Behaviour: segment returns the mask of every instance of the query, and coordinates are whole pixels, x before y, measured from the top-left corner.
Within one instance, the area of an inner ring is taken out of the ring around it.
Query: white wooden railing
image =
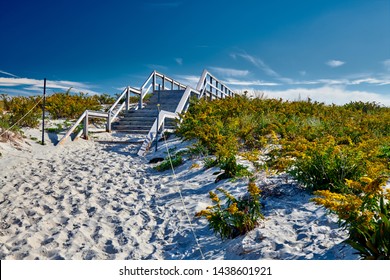
[[[137,155],[143,156],[147,153],[151,145],[154,140],[158,141],[158,135],[164,131],[165,119],[179,119],[179,114],[184,112],[188,109],[190,98],[191,96],[196,95],[199,99],[200,93],[196,90],[192,89],[191,87],[187,86],[177,107],[176,106],[175,112],[164,111],[164,110],[159,111],[158,117],[156,119],[148,133]]]
[[[156,91],[159,87],[165,90],[185,90],[175,112],[161,111],[160,112],[148,134],[139,154],[144,155],[147,151],[154,140],[157,139],[159,133],[164,132],[164,124],[166,119],[174,119],[179,117],[179,114],[184,112],[188,109],[190,97],[195,96],[198,98],[206,98],[210,100],[220,98],[233,97],[236,93],[205,69],[198,82],[196,89],[186,86],[178,81],[156,71],[152,72],[144,83],[140,88],[126,87],[114,103],[107,112],[99,112],[87,110],[83,113],[75,123],[68,131],[58,144],[63,144],[67,138],[71,135],[81,122],[83,122],[83,128],[76,137],[83,135],[85,139],[88,139],[88,124],[90,118],[106,118],[106,131],[111,133],[111,127],[112,123],[118,116],[121,111],[125,109],[127,112],[131,107],[136,110],[143,108],[143,101],[146,94]],[[130,104],[130,98],[131,94],[139,95],[139,99],[138,104]]]
[[[227,86],[221,81],[214,76],[209,72],[206,70],[204,70],[199,80],[196,88],[200,93],[200,98],[204,97],[205,98],[209,98],[210,100],[218,98],[222,98],[231,97],[235,95],[236,93]]]
[[[106,131],[111,132],[112,124],[118,116],[120,112],[124,110],[129,111],[131,104],[133,109],[143,108],[143,100],[146,94],[152,92],[156,91],[159,84],[164,89],[184,89],[187,87],[179,82],[156,71],[153,71],[144,83],[140,89],[128,86],[124,89],[115,102],[109,109],[107,112],[99,112],[86,110],[75,123],[67,132],[59,142],[58,144],[63,144],[73,132],[74,132],[81,122],[83,122],[83,130],[80,131],[75,138],[77,138],[83,135],[85,139],[88,139],[88,124],[90,118],[106,118]],[[130,98],[131,94],[140,95],[138,105],[132,104],[130,102]],[[168,87],[169,83],[171,87]]]
[[[158,72],[155,69],[149,76],[140,89],[141,98],[139,100],[139,108],[143,108],[143,100],[146,94],[150,92],[151,88],[153,92],[157,90],[158,90],[158,85],[160,85],[162,90],[174,90],[176,86],[177,91],[178,90],[182,90],[186,88],[186,86],[178,81],[175,80],[163,74]],[[167,86],[167,83],[169,83],[170,87]]]

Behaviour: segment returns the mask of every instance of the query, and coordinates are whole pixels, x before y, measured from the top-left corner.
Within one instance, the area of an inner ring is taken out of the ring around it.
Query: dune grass
[[[364,259],[390,259],[390,226],[389,222],[390,196],[383,188],[389,178],[390,164],[390,109],[374,102],[352,102],[343,106],[327,105],[309,100],[303,101],[284,101],[280,99],[250,99],[244,96],[210,101],[200,100],[192,100],[193,104],[183,116],[183,121],[176,131],[184,140],[196,140],[195,150],[200,150],[203,154],[216,156],[216,163],[226,169],[225,173],[232,177],[236,175],[238,155],[255,162],[257,170],[270,170],[289,173],[301,184],[318,197],[314,201],[338,215],[341,221],[350,231],[348,242],[356,248]],[[352,213],[346,216],[345,212]]]

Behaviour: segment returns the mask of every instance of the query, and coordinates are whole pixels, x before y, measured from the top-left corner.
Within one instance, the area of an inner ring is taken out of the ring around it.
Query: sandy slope
[[[261,226],[244,236],[231,240],[222,241],[213,235],[204,220],[195,219],[194,214],[210,204],[208,192],[220,186],[238,195],[246,190],[247,180],[214,182],[216,169],[203,170],[201,161],[189,160],[176,170],[177,178],[169,171],[158,173],[148,161],[152,157],[165,155],[165,147],[160,147],[159,152],[140,159],[136,154],[139,145],[103,144],[91,141],[79,140],[61,147],[55,147],[50,143],[43,147],[35,143],[25,147],[21,152],[2,144],[0,148],[3,155],[0,160],[0,259],[200,259],[201,255],[183,208],[184,201],[205,259],[357,259],[350,247],[341,244],[347,234],[338,228],[335,217],[327,215],[324,210],[310,202],[310,195],[282,177],[269,177],[259,174],[257,182],[264,190],[264,212],[266,217]],[[98,136],[102,139],[125,139],[119,135],[109,135],[104,133]],[[180,149],[186,146],[173,138],[168,145]],[[198,162],[201,168],[190,168],[194,162]],[[183,202],[178,194],[181,190]]]

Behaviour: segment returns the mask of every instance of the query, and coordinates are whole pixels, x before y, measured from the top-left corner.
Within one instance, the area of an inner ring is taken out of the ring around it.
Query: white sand
[[[157,172],[148,161],[155,156],[165,156],[165,148],[161,146],[156,154],[152,153],[145,158],[136,156],[139,145],[107,144],[81,140],[56,147],[48,139],[46,147],[29,140],[30,145],[23,145],[23,150],[19,151],[4,143],[0,143],[0,201],[0,259],[194,259],[200,259],[201,255],[183,208],[179,193],[180,189],[202,251],[206,259],[358,259],[351,248],[342,243],[347,234],[339,228],[335,217],[326,214],[325,210],[309,201],[311,196],[281,176],[269,178],[259,173],[257,183],[264,188],[264,213],[266,218],[257,229],[235,239],[222,241],[213,235],[205,220],[194,218],[195,213],[211,204],[208,193],[220,186],[238,195],[246,190],[247,180],[214,182],[216,169],[203,170],[201,160],[187,160],[185,164],[176,169],[177,175],[176,180],[171,171]],[[97,136],[102,139],[125,140],[122,136],[103,133]],[[167,145],[180,149],[186,145],[172,139]],[[200,164],[201,168],[190,168],[195,162]]]

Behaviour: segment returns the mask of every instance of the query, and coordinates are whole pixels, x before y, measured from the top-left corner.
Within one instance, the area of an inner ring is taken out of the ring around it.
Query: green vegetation
[[[40,97],[30,97],[18,96],[10,97],[6,95],[2,94],[1,96],[2,102],[2,106],[1,123],[6,126],[10,126],[15,123],[19,121],[18,126],[21,127],[36,127],[39,123],[39,119],[41,115],[41,108],[34,105],[40,101]],[[26,117],[25,115],[29,112],[30,112]],[[26,118],[22,119],[23,115]],[[23,119],[20,121],[18,120]]]
[[[209,223],[209,227],[218,235],[223,239],[230,238],[234,238],[247,232],[253,229],[258,225],[259,219],[263,217],[261,213],[260,194],[260,190],[252,180],[248,185],[248,191],[246,195],[238,199],[222,188],[218,188],[216,189],[224,195],[226,201],[223,205],[223,202],[216,193],[210,191],[209,195],[214,204],[206,209],[201,211],[196,214],[196,217],[203,217],[207,219]]]
[[[337,193],[326,190],[319,190],[314,193],[318,196],[313,199],[317,204],[324,206],[332,212],[338,215],[344,226],[349,229],[349,236],[346,242],[358,251],[362,258],[367,259],[390,259],[390,201],[390,192],[384,192],[383,187],[389,178],[385,175],[373,180],[367,177],[361,177],[358,181],[346,180],[346,185],[350,191],[349,193]]]
[[[350,233],[347,242],[357,249],[363,258],[374,259],[390,259],[389,193],[382,188],[387,181],[390,172],[390,108],[384,107],[376,103],[352,102],[343,106],[327,105],[309,100],[291,102],[273,99],[251,99],[241,96],[237,97],[210,101],[200,100],[192,100],[193,105],[183,116],[183,121],[176,131],[184,140],[197,140],[192,151],[200,151],[203,156],[212,156],[213,161],[206,159],[207,166],[215,164],[225,168],[226,177],[235,177],[241,172],[236,161],[239,156],[251,161],[256,169],[277,172],[285,172],[291,175],[301,184],[316,195],[314,201],[338,215],[340,220]],[[215,228],[214,216],[210,216],[211,207],[200,215],[208,219],[211,227]],[[225,237],[233,235],[221,233],[226,231],[221,229],[213,229]]]
[[[115,103],[115,102],[117,98],[108,94],[104,93],[106,94],[97,95],[97,97],[99,104],[104,105],[110,105],[114,103]]]
[[[155,167],[156,170],[161,172],[162,171],[170,170],[173,166],[173,168],[179,166],[183,164],[183,159],[181,153],[173,155],[171,158],[168,157],[163,160],[160,164]]]
[[[6,129],[17,122],[16,131],[20,129],[20,127],[38,127],[42,115],[42,111],[41,96],[35,96],[28,97],[22,96],[10,96],[3,94],[0,97],[0,127]],[[51,119],[58,119],[62,118],[69,119],[74,119],[78,117],[86,110],[101,110],[101,102],[105,102],[112,101],[108,95],[96,95],[90,96],[84,93],[72,94],[68,91],[64,93],[56,93],[46,98],[46,110]]]
[[[98,95],[89,96],[83,93],[75,94],[70,94],[68,90],[66,93],[56,93],[48,97],[46,101],[46,109],[50,115],[52,119],[77,119],[86,109],[93,110],[100,110],[101,106]]]

